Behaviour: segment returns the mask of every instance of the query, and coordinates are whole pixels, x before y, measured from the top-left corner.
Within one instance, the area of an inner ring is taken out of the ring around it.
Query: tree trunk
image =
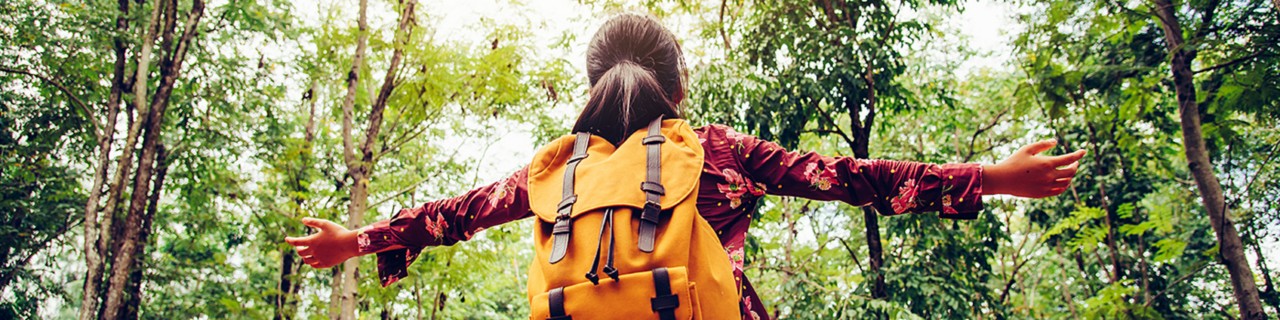
[[[87,270],[85,288],[94,288],[84,292],[85,297],[80,314],[80,320],[95,319],[94,314],[101,311],[99,293],[103,289],[101,283],[106,263],[113,255],[105,255],[115,232],[119,227],[115,225],[116,213],[124,188],[124,179],[133,169],[133,157],[138,136],[142,127],[142,122],[134,117],[132,113],[128,113],[130,119],[129,126],[115,173],[107,191],[107,200],[100,218],[102,222],[94,234],[94,257],[86,259]],[[128,108],[142,116],[147,113],[146,105],[147,87],[151,54],[162,3],[157,3],[153,7],[137,59],[136,71],[131,82],[135,102]],[[97,224],[96,216],[93,223]]]
[[[878,227],[878,216],[874,209],[867,207],[862,207],[865,223],[865,234],[869,250],[870,268],[874,281],[871,291],[872,297],[876,299],[886,299],[888,298],[885,280],[881,270],[883,266],[883,250]]]
[[[120,104],[125,85],[126,52],[124,34],[128,28],[128,20],[129,0],[118,0],[119,15],[116,20],[116,34],[113,40],[113,47],[116,60],[113,68],[112,83],[107,103],[107,113],[106,124],[98,137],[98,150],[99,158],[86,204],[84,221],[83,248],[88,269],[83,287],[82,304],[78,319],[92,319],[96,313],[103,259],[97,245],[101,232],[99,220],[99,204],[110,163],[113,138]]]
[[[1060,286],[1061,288],[1061,292],[1063,293],[1064,301],[1068,308],[1073,319],[1078,319],[1079,317],[1075,306],[1075,302],[1072,296],[1071,291],[1066,281],[1062,281]],[[1066,268],[1062,268],[1062,273],[1064,277],[1067,275]]]
[[[368,32],[367,14],[368,0],[360,0],[358,12],[358,29],[355,52],[351,68],[346,79],[347,91],[342,106],[343,116],[342,129],[343,151],[344,161],[347,167],[347,176],[352,179],[348,209],[348,219],[346,226],[351,229],[358,228],[363,221],[363,215],[367,198],[367,180],[365,173],[364,165],[359,162],[354,153],[355,143],[352,136],[355,101],[360,74],[363,68],[364,58],[367,44]],[[340,311],[335,318],[331,311],[331,318],[343,320],[354,320],[355,299],[354,295],[357,287],[355,278],[360,259],[349,259],[342,264],[340,278],[335,280],[334,290],[337,294],[330,294],[339,298]]]
[[[168,152],[163,144],[157,146],[156,173],[143,221],[143,225],[139,235],[139,244],[132,253],[135,265],[140,265],[146,256],[146,249],[154,218],[158,209],[158,205],[168,167]],[[142,303],[140,291],[143,280],[143,267],[137,267],[131,272],[129,282],[125,289],[128,295],[123,313],[119,318],[123,319],[138,319],[139,310]]]
[[[1171,57],[1171,68],[1178,104],[1185,151],[1190,171],[1195,180],[1202,201],[1218,240],[1220,257],[1230,276],[1233,290],[1242,319],[1265,319],[1253,273],[1244,254],[1242,242],[1232,221],[1230,220],[1221,187],[1208,157],[1201,129],[1200,111],[1196,97],[1196,91],[1191,65],[1193,57],[1184,48],[1185,43],[1180,25],[1173,4],[1168,0],[1152,0],[1156,16],[1160,22]]]
[[[1270,275],[1270,270],[1265,263],[1266,259],[1261,250],[1261,245],[1255,241],[1252,246],[1254,250],[1255,254],[1258,258],[1256,261],[1264,281],[1264,286],[1267,290],[1260,293],[1262,299],[1269,303],[1273,309],[1273,312],[1280,312],[1280,296],[1277,296],[1277,290],[1274,285],[1274,281]],[[1255,236],[1251,236],[1255,239],[1258,238]]]
[[[138,168],[134,178],[129,208],[123,229],[118,252],[113,258],[106,301],[103,312],[103,318],[110,320],[119,319],[126,311],[125,288],[133,271],[137,254],[146,243],[139,243],[145,233],[144,228],[150,225],[145,211],[151,190],[151,182],[161,138],[164,114],[175,83],[181,71],[183,59],[198,30],[197,26],[204,12],[204,4],[202,0],[195,0],[186,18],[182,35],[175,44],[171,39],[176,27],[176,0],[172,0],[168,4],[163,40],[164,55],[160,68],[161,78],[144,119],[139,119],[146,127]],[[146,85],[142,81],[136,85]]]
[[[295,306],[293,298],[300,284],[294,281],[296,266],[296,256],[291,249],[282,252],[281,265],[281,272],[278,289],[279,293],[275,300],[275,304],[276,310],[273,319],[277,320],[288,319],[292,319],[294,315]]]
[[[350,201],[348,205],[349,218],[346,225],[350,229],[355,229],[362,226],[365,212],[368,202],[368,186],[369,178],[366,165],[358,163],[355,168],[349,168],[349,174],[353,181],[350,192]],[[359,259],[352,258],[344,262],[342,271],[341,312],[339,319],[346,320],[355,320],[354,312],[356,305],[356,299],[355,294],[358,288],[357,271]]]
[[[133,159],[138,137],[141,132],[145,117],[149,112],[149,105],[147,99],[148,78],[153,45],[157,37],[159,25],[160,12],[166,2],[157,2],[153,8],[137,59],[136,72],[131,82],[135,101],[130,106],[138,115],[136,120],[130,113],[130,124],[117,166],[117,170],[112,180],[106,205],[104,209],[102,220],[103,224],[100,228],[103,232],[99,238],[97,244],[99,252],[105,252],[112,241],[118,227],[113,225],[119,219],[116,214],[125,186],[125,177],[133,171]],[[101,273],[102,266],[98,266],[97,273]],[[90,268],[90,273],[96,271]]]
[[[868,71],[863,78],[867,89],[867,96],[861,101],[849,98],[845,101],[846,111],[850,115],[851,131],[854,139],[850,145],[855,158],[862,159],[869,159],[869,139],[872,126],[873,128],[876,109],[877,95],[873,75]],[[878,216],[877,212],[871,207],[862,207],[865,225],[865,234],[869,251],[869,268],[873,278],[873,283],[871,291],[872,298],[885,300],[889,298],[886,282],[882,270],[884,263],[882,242],[879,231]],[[858,118],[864,106],[860,103],[864,103],[868,114],[863,118]],[[846,83],[846,93],[857,89],[850,83]]]
[[[97,251],[104,255],[99,263],[89,265],[87,278],[95,282],[101,281],[107,261],[113,261],[118,254],[120,243],[112,240],[120,238],[123,230],[121,226],[123,218],[115,212],[119,209],[125,185],[125,177],[134,171],[134,157],[137,141],[148,113],[150,104],[146,102],[152,48],[157,36],[160,14],[166,3],[158,2],[153,6],[147,29],[143,37],[141,50],[138,54],[135,73],[131,82],[135,101],[129,105],[129,125],[122,151],[121,157],[117,160],[117,170],[109,186],[108,196],[101,220],[100,233],[97,239]],[[96,311],[90,311],[81,315],[92,319],[92,312],[103,312],[100,305]],[[97,305],[101,299],[95,299],[90,303]]]
[[[341,295],[343,286],[342,281],[343,280],[342,273],[342,265],[340,265],[331,269],[332,273],[333,281],[331,281],[331,289],[330,298],[328,319],[338,319],[341,315]]]
[[[363,61],[367,24],[365,11],[367,7],[367,0],[361,0],[359,23],[361,32],[357,40],[357,61],[353,63],[352,73],[348,77],[348,96],[344,101],[343,124],[344,157],[348,167],[348,174],[353,181],[350,193],[348,228],[355,229],[363,226],[364,213],[367,209],[369,192],[368,187],[376,161],[375,146],[381,127],[386,103],[396,86],[396,76],[403,53],[403,48],[412,28],[414,11],[416,4],[414,0],[405,1],[400,16],[393,54],[378,95],[369,112],[368,123],[360,149],[360,157],[356,159],[354,140],[351,133],[354,111],[354,99],[355,87],[359,69]],[[355,293],[359,283],[356,278],[359,259],[350,259],[344,262],[343,275],[341,319],[354,319],[354,311],[356,307]]]
[[[415,303],[415,320],[423,320],[423,309],[421,293],[421,287],[419,281],[413,281],[413,295]]]
[[[134,253],[138,251],[139,241],[143,224],[144,208],[150,193],[151,180],[159,142],[163,110],[154,110],[144,121],[148,123],[145,137],[131,196],[129,209],[123,227],[122,237],[116,239],[120,244],[119,249],[114,255],[109,278],[106,303],[103,312],[103,318],[108,320],[121,319],[127,312],[126,289],[136,261]]]

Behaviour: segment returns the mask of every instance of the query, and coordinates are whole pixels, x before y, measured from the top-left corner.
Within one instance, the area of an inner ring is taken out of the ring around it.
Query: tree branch
[[[819,106],[817,100],[814,103],[814,109],[818,111],[818,113],[826,119],[833,129],[829,130],[822,130],[825,131],[829,131],[835,133],[843,139],[848,145],[852,146],[854,145],[854,141],[847,133],[840,129],[839,125],[830,114]]]
[[[719,12],[719,23],[718,30],[723,40],[726,51],[732,51],[732,46],[729,38],[725,29],[725,14],[727,7],[727,0],[721,0]]]
[[[988,123],[974,132],[970,140],[967,154],[965,157],[963,162],[967,162],[971,161],[973,157],[976,153],[974,150],[974,145],[976,140],[978,136],[987,131],[991,129],[996,125],[997,125],[1001,117],[1007,113],[1009,109],[1007,108],[1002,110]],[[989,148],[982,151],[984,152],[991,149]]]
[[[360,150],[364,163],[366,174],[371,173],[373,166],[376,151],[374,147],[383,122],[384,111],[391,95],[397,87],[397,75],[400,68],[407,40],[415,24],[413,18],[416,1],[407,1],[401,13],[392,56],[381,86],[369,113],[368,124]]]
[[[1261,56],[1266,53],[1264,51],[1260,51],[1245,56],[1239,57],[1223,63],[1217,65],[1202,69],[1193,71],[1192,74],[1198,74],[1219,69],[1231,67],[1247,61]]]
[[[1148,301],[1145,305],[1148,306],[1152,301],[1159,300],[1156,298],[1163,295],[1170,289],[1174,287],[1178,284],[1188,279],[1192,276],[1204,270],[1209,264],[1208,262],[1202,262],[1193,267],[1193,270],[1179,277],[1173,281],[1168,283],[1163,290],[1161,290],[1152,295],[1152,299]]]
[[[859,259],[856,254],[856,253],[848,243],[846,239],[840,238],[839,240],[842,245],[846,250],[855,264],[861,274],[867,273],[860,263]]]
[[[76,96],[66,87],[60,82],[55,79],[34,72],[6,67],[0,65],[0,72],[4,72],[9,73],[25,75],[35,77],[54,86],[60,91],[70,98],[72,102],[84,112],[86,117],[95,129],[94,133],[96,138],[101,139],[106,133],[96,117],[91,113],[87,105]]]
[[[437,167],[434,173],[426,176],[414,183],[408,185],[400,190],[385,198],[372,202],[368,207],[376,207],[381,204],[404,194],[415,189],[420,185],[438,176],[441,171],[441,167]],[[452,159],[457,155],[461,148],[461,144],[454,149],[454,150],[448,158]]]

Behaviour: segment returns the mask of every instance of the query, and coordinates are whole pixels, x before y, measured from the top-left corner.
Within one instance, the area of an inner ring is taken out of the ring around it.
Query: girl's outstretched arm
[[[968,163],[933,164],[916,162],[824,156],[813,152],[789,151],[776,144],[718,125],[709,130],[709,143],[715,151],[733,154],[744,173],[744,186],[752,192],[801,197],[818,200],[836,200],[859,206],[872,206],[881,214],[890,215],[920,212],[938,212],[943,218],[972,219],[982,210],[982,195],[1005,194],[1024,197],[1045,197],[1059,194],[1068,186],[1076,171],[1077,161],[1084,155],[1083,150],[1060,156],[1037,155],[1055,146],[1055,140],[1046,140],[1027,145],[999,164],[991,165]]]
[[[527,168],[517,171],[506,179],[469,191],[456,197],[429,202],[419,207],[401,210],[391,219],[380,221],[356,230],[350,230],[336,223],[322,219],[304,218],[302,223],[320,232],[303,237],[287,237],[285,241],[294,246],[305,263],[317,268],[331,267],[351,258],[373,253],[378,255],[379,278],[384,286],[403,278],[407,273],[407,269],[424,247],[431,246],[449,245],[469,239],[475,234],[487,228],[531,216],[528,205],[527,182]]]

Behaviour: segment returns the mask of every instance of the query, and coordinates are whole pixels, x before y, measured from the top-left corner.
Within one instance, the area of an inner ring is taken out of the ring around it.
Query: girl
[[[934,164],[828,156],[787,151],[777,145],[717,124],[694,129],[706,154],[696,200],[699,213],[715,230],[733,265],[735,278],[741,282],[740,312],[743,319],[767,317],[768,313],[742,272],[743,247],[755,203],[766,194],[841,201],[858,206],[871,206],[883,215],[936,211],[942,218],[973,219],[982,209],[982,196],[998,194],[1037,198],[1053,196],[1065,191],[1076,172],[1083,150],[1060,156],[1037,155],[1055,146],[1055,140],[1045,140],[1025,146],[998,164]],[[425,246],[449,245],[468,239],[485,228],[530,217],[527,166],[505,179],[449,199],[443,199],[401,211],[393,217],[353,231],[328,220],[305,218],[301,222],[320,231],[307,237],[286,238],[308,265],[324,269],[361,255],[376,254],[381,283],[386,286],[405,276],[407,267]],[[680,118],[685,89],[682,52],[673,34],[650,16],[623,14],[608,20],[593,37],[586,55],[591,97],[574,125],[573,132],[589,132],[616,145],[657,117]]]

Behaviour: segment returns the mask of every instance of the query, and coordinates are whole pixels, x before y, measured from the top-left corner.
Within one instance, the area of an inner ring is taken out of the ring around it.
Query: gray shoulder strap
[[[577,199],[574,189],[574,180],[576,168],[581,161],[587,157],[587,150],[591,134],[584,132],[577,132],[575,139],[572,156],[567,162],[564,174],[562,194],[562,200],[559,204],[557,211],[558,215],[552,231],[554,236],[553,247],[549,259],[549,263],[554,264],[563,259],[567,252],[571,231],[571,218],[572,208]]]
[[[661,133],[662,116],[660,116],[649,123],[647,136],[642,140],[647,149],[646,174],[646,181],[642,182],[641,189],[646,195],[646,201],[640,219],[638,246],[642,252],[651,253],[654,248],[657,228],[661,213],[660,199],[666,192],[661,182],[661,144],[667,140]]]

